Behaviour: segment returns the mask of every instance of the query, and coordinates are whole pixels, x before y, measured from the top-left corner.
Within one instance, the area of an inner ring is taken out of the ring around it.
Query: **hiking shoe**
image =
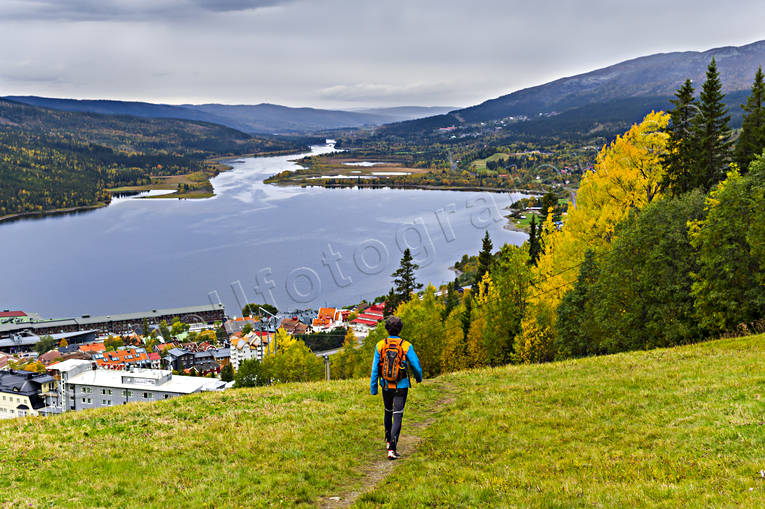
[[[400,458],[400,456],[396,451],[392,450],[388,450],[387,457],[390,460],[395,460]]]

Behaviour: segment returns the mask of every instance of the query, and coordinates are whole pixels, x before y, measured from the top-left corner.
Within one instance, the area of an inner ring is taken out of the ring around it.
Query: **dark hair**
[[[390,315],[392,316],[387,317],[385,321],[385,327],[388,333],[393,336],[397,336],[403,328],[403,324],[400,318],[396,316]]]

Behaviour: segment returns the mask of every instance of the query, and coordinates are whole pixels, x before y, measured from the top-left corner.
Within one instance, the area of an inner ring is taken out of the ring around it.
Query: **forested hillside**
[[[89,113],[63,112],[0,100],[0,200],[0,216],[109,203],[110,196],[106,188],[147,184],[152,175],[174,175],[195,172],[206,167],[205,159],[211,156],[291,150],[300,151],[312,140],[305,138],[254,137],[220,125],[172,119],[148,119],[125,116],[108,116]]]
[[[517,91],[489,100],[477,105],[453,111],[448,114],[405,122],[389,127],[399,133],[403,132],[424,134],[435,129],[455,125],[488,122],[510,117],[526,117],[534,119],[541,115],[556,115],[570,110],[581,109],[586,112],[588,107],[634,99],[647,99],[651,109],[661,109],[664,102],[684,79],[689,78],[695,82],[701,82],[707,65],[712,58],[717,58],[724,92],[729,93],[745,90],[751,81],[758,66],[765,64],[765,40],[738,47],[721,47],[702,52],[695,51],[655,54],[621,62],[614,65]],[[626,122],[635,122],[637,117],[623,118]]]

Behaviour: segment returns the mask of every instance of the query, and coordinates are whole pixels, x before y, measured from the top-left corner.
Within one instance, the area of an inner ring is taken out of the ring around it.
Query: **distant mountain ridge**
[[[524,89],[486,101],[477,105],[453,111],[442,115],[400,123],[392,128],[398,131],[426,130],[458,124],[492,121],[512,116],[537,116],[541,114],[560,113],[593,105],[635,98],[656,98],[657,106],[666,106],[666,101],[687,78],[693,79],[697,91],[703,82],[707,66],[714,56],[716,60],[724,90],[728,93],[750,89],[757,67],[765,64],[765,40],[738,47],[730,46],[712,49],[703,52],[693,51],[654,54],[629,60],[583,74],[563,78],[544,84]]]
[[[172,105],[133,101],[64,99],[33,96],[6,96],[8,100],[62,111],[96,113],[111,115],[124,115],[147,118],[170,118],[214,123],[252,134],[290,134],[349,128],[358,128],[402,121],[449,111],[452,107],[405,107],[383,108],[356,111],[330,110],[311,108],[295,108],[265,103],[254,105],[194,104]]]

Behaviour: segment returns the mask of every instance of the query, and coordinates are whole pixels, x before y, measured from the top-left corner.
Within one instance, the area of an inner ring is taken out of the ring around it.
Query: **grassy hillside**
[[[765,374],[762,367],[765,335],[681,347],[533,366],[509,367],[457,373],[426,381],[412,390],[405,417],[402,461],[391,463],[383,459],[381,398],[369,396],[366,380],[291,385],[199,395],[154,403],[82,412],[47,419],[33,418],[0,422],[0,498],[10,506],[51,506],[188,507],[340,506],[445,507],[486,506],[583,507],[665,506],[760,507],[765,486],[760,470],[765,469]]]

